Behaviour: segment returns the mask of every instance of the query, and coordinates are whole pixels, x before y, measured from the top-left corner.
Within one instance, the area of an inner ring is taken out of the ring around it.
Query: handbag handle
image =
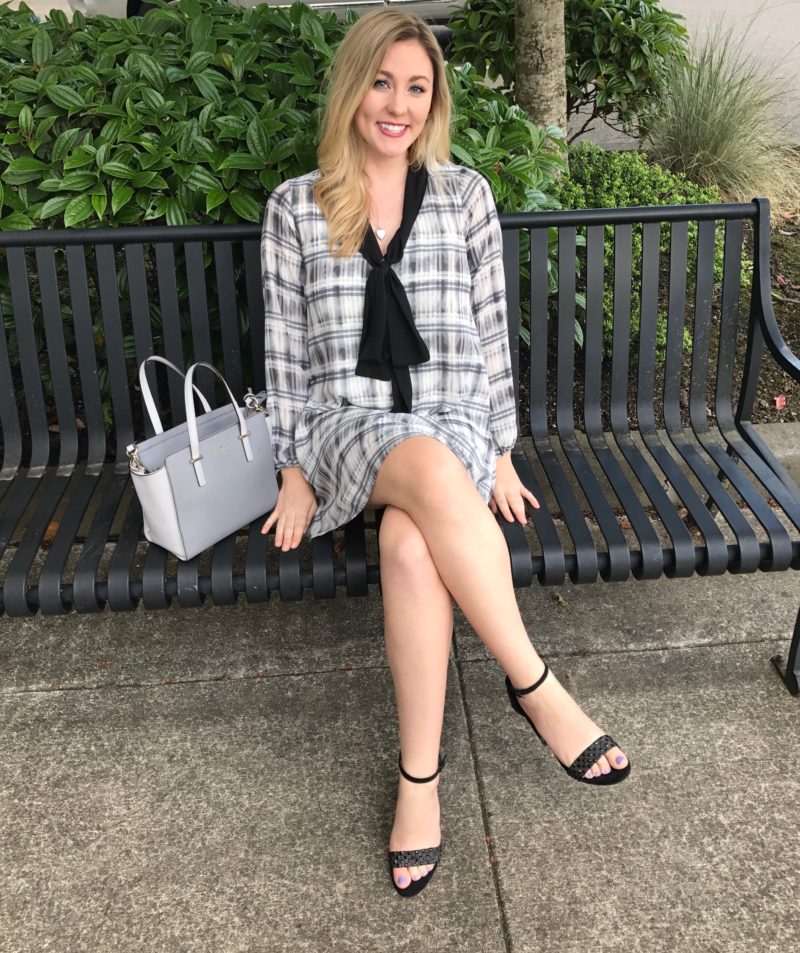
[[[230,398],[230,402],[236,414],[239,425],[239,436],[241,440],[247,462],[253,462],[253,455],[249,432],[246,427],[245,419],[226,380],[214,366],[205,362],[197,362],[188,368],[185,378],[184,393],[187,427],[189,437],[190,451],[189,462],[193,465],[199,486],[206,486],[206,480],[202,465],[202,457],[199,452],[199,441],[194,403],[192,399],[193,377],[196,368],[205,367],[212,371],[222,382]]]
[[[184,374],[177,366],[165,358],[157,355],[152,355],[142,361],[139,368],[139,376],[140,388],[145,406],[155,434],[163,434],[163,429],[154,400],[152,396],[146,374],[146,365],[151,361],[160,363],[175,371],[183,378]],[[210,412],[210,405],[200,390],[195,385],[194,389],[204,408],[205,412]]]

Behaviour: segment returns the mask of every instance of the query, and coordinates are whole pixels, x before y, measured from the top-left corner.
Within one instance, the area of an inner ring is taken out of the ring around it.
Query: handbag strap
[[[146,374],[146,365],[151,361],[163,364],[177,373],[183,378],[184,374],[177,366],[165,358],[157,355],[152,355],[142,361],[139,368],[139,376],[140,388],[145,406],[155,434],[162,434],[163,428],[149,385]],[[210,405],[200,390],[195,385],[194,389],[204,408],[205,412],[210,412]]]
[[[235,411],[239,426],[239,437],[242,443],[246,461],[251,463],[254,458],[250,438],[250,433],[247,429],[244,417],[231,390],[222,374],[211,364],[204,362],[197,362],[188,368],[185,379],[184,388],[184,396],[187,426],[190,448],[189,462],[193,465],[199,486],[206,486],[206,480],[202,465],[202,457],[199,452],[199,438],[198,434],[195,408],[192,398],[193,378],[195,370],[199,367],[207,368],[215,374],[223,384],[229,396],[231,405]]]

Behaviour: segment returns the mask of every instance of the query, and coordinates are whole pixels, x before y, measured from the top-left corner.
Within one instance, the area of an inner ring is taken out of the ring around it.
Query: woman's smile
[[[405,125],[392,124],[379,122],[378,125],[382,132],[386,135],[397,138],[403,135],[408,127]]]

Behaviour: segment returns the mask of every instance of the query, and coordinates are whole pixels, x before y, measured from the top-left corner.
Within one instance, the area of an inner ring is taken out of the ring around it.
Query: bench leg
[[[772,658],[773,663],[780,674],[782,679],[792,695],[800,694],[800,618],[800,611],[799,611],[789,652],[788,660],[785,665],[783,656],[777,655]]]

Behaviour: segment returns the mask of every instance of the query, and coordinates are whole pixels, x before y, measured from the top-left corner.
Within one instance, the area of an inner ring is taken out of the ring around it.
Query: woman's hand
[[[261,534],[265,534],[276,524],[275,546],[285,552],[298,546],[318,507],[314,490],[305,478],[300,467],[289,467],[281,471],[281,485],[275,507],[261,529]]]
[[[516,519],[524,526],[527,522],[525,511],[525,499],[535,508],[539,508],[539,504],[536,498],[520,481],[514,468],[510,451],[496,459],[496,480],[491,499],[488,504],[492,512],[496,514],[498,509],[509,523]]]

